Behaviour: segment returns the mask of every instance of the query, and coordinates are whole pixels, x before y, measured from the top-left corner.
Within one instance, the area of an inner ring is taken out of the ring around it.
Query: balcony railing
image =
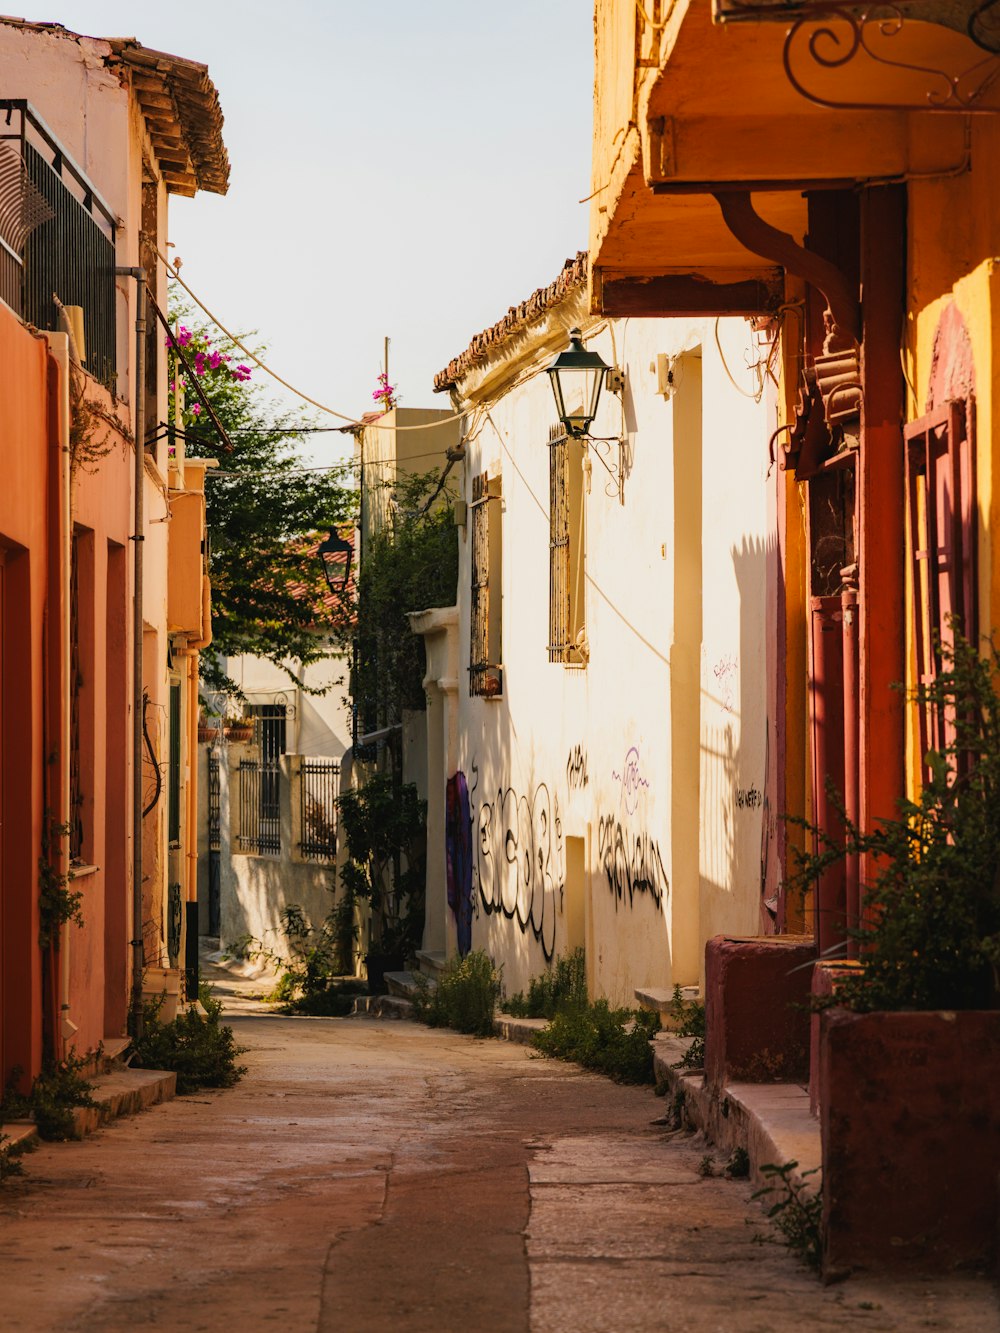
[[[24,99],[0,99],[0,297],[25,321],[44,331],[59,328],[57,300],[65,306],[82,307],[85,345],[80,354],[87,371],[113,391],[116,373],[115,214]]]

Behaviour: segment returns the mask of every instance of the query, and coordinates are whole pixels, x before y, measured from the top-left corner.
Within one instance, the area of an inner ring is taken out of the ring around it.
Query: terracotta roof
[[[218,93],[205,65],[165,53],[145,48],[134,38],[108,38],[109,45],[131,73],[131,82],[144,117],[163,176],[171,192],[192,197],[199,189],[225,195],[229,186],[230,163],[222,137],[223,118]]]
[[[331,622],[335,613],[342,610],[345,604],[352,607],[356,594],[354,550],[356,534],[353,527],[338,528],[339,535],[349,542],[352,548],[352,560],[346,587],[343,593],[336,595],[329,591],[321,575],[317,576],[316,584],[311,588],[305,581],[292,581],[287,588],[288,594],[299,599],[309,598],[317,626],[323,626]],[[297,556],[303,556],[319,570],[320,562],[317,548],[326,539],[324,535],[289,542],[288,549]],[[340,563],[344,563],[347,559],[346,554],[335,558]]]
[[[547,287],[537,289],[529,298],[516,306],[512,306],[500,321],[475,336],[465,351],[451,361],[434,379],[434,392],[443,392],[453,387],[472,369],[486,360],[505,341],[539,318],[588,280],[588,253],[580,250],[575,258],[568,259],[556,280]]]
[[[190,196],[201,190],[225,195],[229,186],[230,163],[222,136],[223,118],[218,93],[205,65],[173,55],[143,47],[135,38],[97,38],[86,39],[111,48],[111,55],[104,58],[109,67],[127,70],[169,192]],[[41,23],[0,15],[3,24],[77,41],[85,37],[57,23]]]

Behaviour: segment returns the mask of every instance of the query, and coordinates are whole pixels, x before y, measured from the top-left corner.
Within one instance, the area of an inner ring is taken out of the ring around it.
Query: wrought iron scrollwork
[[[985,0],[969,19],[969,34],[975,43],[992,54],[957,72],[896,58],[884,48],[903,33],[911,17],[896,5],[876,4],[865,9],[838,3],[808,8],[796,16],[787,33],[783,50],[783,64],[788,80],[800,95],[817,105],[837,109],[886,110],[926,110],[966,114],[980,109],[979,103],[1000,76],[1000,62],[993,53],[1000,50],[1000,0]],[[860,101],[836,100],[807,85],[808,68],[829,71],[843,69],[860,57],[886,69],[925,78],[926,82],[923,100],[901,101]]]

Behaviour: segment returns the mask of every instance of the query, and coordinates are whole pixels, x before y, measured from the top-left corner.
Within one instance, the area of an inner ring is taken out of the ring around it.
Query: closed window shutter
[[[914,633],[918,684],[925,687],[934,683],[942,669],[942,649],[953,644],[955,628],[974,643],[978,635],[976,588],[976,558],[977,538],[974,439],[974,399],[950,402],[904,428],[910,537]],[[941,709],[925,706],[920,709],[921,754],[945,748],[954,738],[953,725]]]
[[[570,615],[570,555],[569,504],[567,478],[567,436],[554,426],[549,440],[550,482],[550,592],[548,656],[550,662],[563,662],[567,660],[569,649]]]

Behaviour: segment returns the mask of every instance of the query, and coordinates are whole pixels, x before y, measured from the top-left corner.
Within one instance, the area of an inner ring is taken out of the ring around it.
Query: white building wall
[[[766,427],[765,409],[730,385],[715,348],[713,322],[632,320],[606,325],[587,344],[628,371],[623,402],[606,391],[593,436],[616,436],[624,426],[628,441],[623,496],[595,453],[617,468],[618,445],[591,447],[591,491],[586,497],[586,622],[591,657],[586,668],[548,663],[549,541],[549,430],[555,413],[547,375],[537,374],[499,400],[468,445],[465,499],[470,500],[473,475],[503,475],[503,695],[490,700],[469,697],[471,529],[462,534],[459,582],[459,767],[468,780],[473,830],[473,942],[503,964],[507,992],[520,990],[555,955],[586,942],[591,992],[632,1003],[634,987],[698,983],[707,935],[757,928],[761,807],[751,793],[763,790],[766,697],[763,654]],[[694,385],[702,415],[701,634],[692,651],[690,704],[681,720],[695,741],[672,775],[671,661],[680,670],[674,620],[676,523],[688,524],[691,514],[674,512],[675,463],[698,455],[682,402]],[[679,382],[672,400],[660,395],[651,368],[658,353],[699,358],[703,384]],[[744,320],[723,320],[720,331],[728,362],[751,387],[744,360],[751,338]],[[687,794],[690,818],[672,820],[675,796]]]

